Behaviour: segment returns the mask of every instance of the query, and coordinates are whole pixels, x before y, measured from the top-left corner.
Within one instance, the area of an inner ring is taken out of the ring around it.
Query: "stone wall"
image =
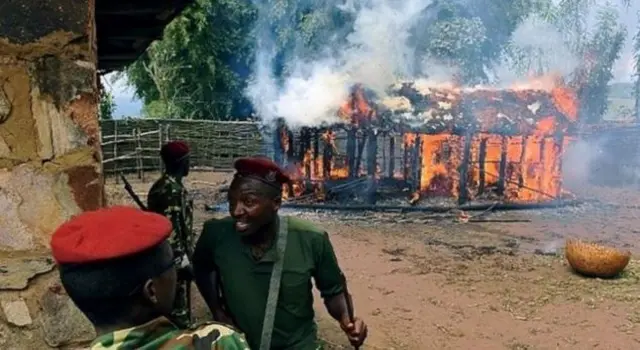
[[[58,283],[58,276],[48,250],[50,235],[58,225],[76,213],[103,206],[103,186],[97,106],[97,53],[95,35],[94,0],[42,0],[38,1],[6,0],[2,2],[2,15],[0,19],[0,343],[0,349],[41,349],[85,342],[93,337],[93,329],[66,296]]]

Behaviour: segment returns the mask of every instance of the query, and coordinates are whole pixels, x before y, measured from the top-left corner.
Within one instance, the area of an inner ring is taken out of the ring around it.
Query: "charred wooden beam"
[[[540,169],[544,168],[545,164],[545,160],[546,156],[545,157],[546,138],[542,137],[540,140],[539,150],[540,154],[539,161],[539,169]],[[540,175],[538,179],[538,188],[540,189],[544,188],[545,177],[543,175],[549,170],[542,170]]]
[[[416,137],[412,151],[411,165],[412,169],[412,192],[416,192],[420,190],[421,186],[422,166],[422,140],[421,135],[416,135]]]
[[[367,190],[367,203],[371,205],[375,205],[377,198],[377,151],[378,153],[377,144],[377,136],[375,131],[370,128],[367,133],[367,171],[369,180],[369,184]]]
[[[355,125],[352,125],[347,132],[347,138],[346,153],[349,176],[352,178],[356,176],[357,170],[355,169],[356,165],[356,144],[357,130]]]
[[[554,147],[556,147],[556,150],[555,154],[557,155],[555,159],[557,164],[556,167],[556,171],[553,175],[557,176],[562,173],[563,163],[563,159],[562,155],[564,147],[564,134],[560,133],[556,135]],[[563,180],[562,176],[559,176],[558,180],[558,186],[556,194],[556,198],[560,198],[562,194],[562,190]]]
[[[458,204],[461,205],[465,203],[469,200],[468,189],[469,167],[471,160],[471,148],[474,134],[473,129],[470,129],[464,137],[464,143],[463,148],[462,159],[458,169],[459,176],[458,197]]]
[[[485,171],[486,167],[486,151],[488,139],[487,137],[481,139],[479,147],[479,154],[478,158],[479,168],[479,178],[478,195],[483,194],[485,189],[486,183],[486,175]]]
[[[388,173],[388,177],[393,178],[395,174],[395,135],[391,132],[389,139],[389,158]]]
[[[334,150],[332,142],[332,131],[333,130],[329,129],[325,131],[323,138],[323,156],[322,160],[323,172],[323,179],[329,179],[331,176],[333,157],[334,159]]]
[[[292,131],[285,127],[284,129],[287,135],[287,140],[288,142],[286,150],[286,163],[288,164],[295,160],[294,138],[295,136]]]
[[[313,136],[313,167],[314,175],[317,177],[319,174],[319,170],[317,166],[318,165],[319,149],[319,144],[320,132],[318,129],[314,129]]]
[[[358,177],[360,174],[360,170],[365,149],[366,143],[367,145],[368,134],[368,130],[367,128],[365,132],[360,136],[362,137],[357,138],[357,148],[356,152],[357,152],[356,158],[354,166],[354,170],[352,174],[351,175],[352,178]]]
[[[521,146],[521,152],[519,160],[519,165],[520,171],[518,174],[518,187],[521,188],[524,186],[524,175],[527,170],[525,166],[527,143],[528,145],[528,136],[526,135],[522,137]]]
[[[386,135],[382,133],[379,133],[381,140],[378,140],[378,138],[376,138],[376,142],[380,143],[382,146],[381,152],[382,162],[380,168],[383,169],[382,172],[387,168],[387,162],[388,164],[386,148],[385,147]]]
[[[304,169],[305,180],[306,180],[308,184],[311,179],[311,164],[312,160],[311,157],[307,157],[311,150],[311,136],[312,134],[310,128],[302,128],[300,133],[299,148],[299,152],[298,156],[303,165]]]
[[[500,195],[504,195],[506,187],[506,174],[508,158],[508,152],[507,154],[508,144],[509,141],[507,136],[502,136],[501,141],[501,153],[500,158],[498,179],[497,188],[497,193]]]
[[[405,137],[405,135],[404,130],[401,135],[401,139],[403,143],[403,160],[402,164],[403,168],[403,178],[405,181],[409,181],[410,177],[410,163],[411,157],[410,155],[411,149],[407,143]]]
[[[283,166],[285,162],[284,163],[285,157],[285,149],[282,136],[284,125],[283,123],[278,122],[276,126],[272,135],[272,142],[274,154],[274,160],[279,166]]]

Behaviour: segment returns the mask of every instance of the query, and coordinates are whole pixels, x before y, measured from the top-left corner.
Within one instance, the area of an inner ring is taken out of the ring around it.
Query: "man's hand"
[[[352,323],[347,316],[341,320],[340,325],[341,329],[345,332],[350,342],[354,347],[358,347],[362,345],[367,337],[368,331],[366,324],[360,319],[357,316]]]

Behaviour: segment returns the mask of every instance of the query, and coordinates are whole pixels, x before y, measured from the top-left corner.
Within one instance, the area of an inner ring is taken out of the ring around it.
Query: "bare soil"
[[[640,347],[640,337],[636,328],[640,322],[640,264],[633,259],[620,278],[609,280],[583,278],[572,273],[562,254],[563,241],[568,237],[604,242],[638,253],[640,249],[636,239],[640,220],[640,193],[637,189],[609,189],[580,186],[575,192],[583,198],[598,199],[600,203],[589,203],[578,207],[488,214],[490,219],[517,219],[529,222],[460,223],[450,219],[433,219],[428,214],[322,213],[294,212],[316,222],[329,232],[341,265],[349,280],[349,288],[354,297],[356,312],[370,327],[369,339],[363,349],[519,349],[631,349]],[[230,174],[194,172],[187,182],[196,202],[196,222],[201,223],[209,217],[224,215],[204,211],[204,205],[225,200],[218,190],[229,180]],[[349,348],[341,332],[317,300],[318,319],[323,337],[331,348]],[[132,203],[122,186],[109,179],[107,189],[110,203]],[[147,174],[147,182],[130,177],[134,188],[143,197],[157,174]],[[196,294],[194,302],[199,319],[207,318],[204,305]]]

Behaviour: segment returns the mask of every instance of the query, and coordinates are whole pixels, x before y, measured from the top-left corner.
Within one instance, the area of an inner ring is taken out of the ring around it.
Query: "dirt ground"
[[[292,212],[314,221],[329,232],[341,265],[348,278],[357,313],[370,326],[370,334],[364,349],[512,349],[632,349],[640,346],[640,336],[636,328],[640,323],[640,263],[632,260],[622,277],[613,280],[587,279],[572,273],[562,255],[563,242],[568,236],[603,242],[639,253],[640,247],[635,238],[640,230],[640,192],[636,189],[608,189],[585,186],[574,191],[582,198],[599,200],[577,207],[489,214],[491,220],[516,220],[511,222],[458,223],[450,219],[434,220],[426,214],[325,213]],[[200,224],[207,218],[224,214],[204,212],[204,205],[225,200],[217,190],[227,182],[231,174],[194,172],[187,182],[196,203],[196,221]],[[317,300],[318,319],[323,337],[333,349],[348,348],[340,331]],[[133,205],[122,186],[109,179],[107,188],[110,204],[125,203]],[[147,182],[130,177],[134,189],[143,197],[156,174],[147,174]],[[202,319],[206,318],[206,311],[200,299],[195,295],[196,314]]]

